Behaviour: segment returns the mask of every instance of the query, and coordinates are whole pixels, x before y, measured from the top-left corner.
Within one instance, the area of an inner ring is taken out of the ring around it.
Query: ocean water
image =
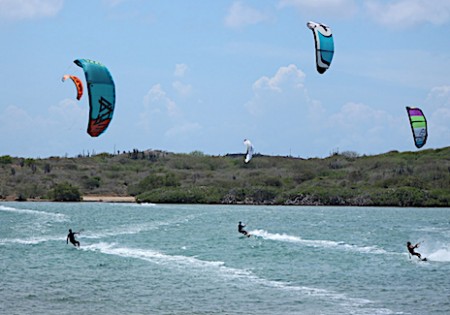
[[[0,203],[0,314],[271,314],[450,314],[450,208],[362,208],[328,207],[122,204],[104,203]],[[418,251],[428,258],[427,263],[408,256],[405,242],[422,242]],[[77,237],[81,244],[79,249],[65,243],[69,228],[83,231]],[[252,235],[249,239],[237,232],[237,221],[243,221]]]

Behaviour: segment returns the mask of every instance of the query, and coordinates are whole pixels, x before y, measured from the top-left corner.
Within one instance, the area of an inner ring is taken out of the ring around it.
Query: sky
[[[450,1],[442,0],[165,0],[0,0],[0,91],[0,155],[36,158],[55,156],[76,156],[80,154],[152,149],[180,153],[202,152],[211,156],[245,152],[244,139],[251,139],[256,153],[307,158],[328,156],[332,153],[350,151],[362,155],[373,155],[393,151],[416,151],[405,106],[421,107],[428,121],[429,138],[423,150],[450,146]],[[109,70],[116,85],[116,105],[113,119],[107,130],[96,139],[87,134],[89,107],[87,94],[77,102],[74,84],[60,80],[64,74],[76,75],[85,82],[83,71],[72,62],[80,57],[103,63]],[[322,75],[316,71],[313,33],[305,26],[310,20],[331,26],[335,44],[335,54],[330,68]]]

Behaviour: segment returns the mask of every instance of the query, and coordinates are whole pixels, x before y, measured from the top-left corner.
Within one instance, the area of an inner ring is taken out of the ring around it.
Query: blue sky
[[[28,157],[75,156],[81,153],[156,149],[180,153],[198,151],[212,155],[245,152],[244,138],[250,139],[258,153],[273,155],[291,155],[297,157],[324,157],[335,151],[351,151],[369,155],[393,151],[416,151],[404,106],[422,107],[429,124],[429,139],[424,149],[449,146],[450,140],[450,0],[240,0],[97,0],[0,0],[0,38],[2,43],[0,81],[0,155]],[[115,81],[117,98],[114,117],[107,131],[97,139],[87,135],[88,103],[86,95],[78,102],[72,82],[61,83],[63,74],[72,74],[84,79],[83,71],[72,62],[79,57],[99,61],[108,67]],[[330,69],[322,75],[315,70],[314,42],[312,32],[305,26],[309,20],[327,24],[332,28],[335,41],[335,55]]]

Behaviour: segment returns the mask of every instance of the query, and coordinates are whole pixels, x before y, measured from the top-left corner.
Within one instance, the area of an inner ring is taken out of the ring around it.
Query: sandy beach
[[[135,198],[131,196],[118,196],[98,195],[87,195],[82,197],[82,201],[89,202],[106,202],[129,203],[133,203],[135,202]]]

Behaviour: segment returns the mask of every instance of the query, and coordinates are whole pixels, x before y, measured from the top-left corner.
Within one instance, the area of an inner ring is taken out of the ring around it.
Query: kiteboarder
[[[69,234],[67,236],[66,240],[66,244],[68,244],[69,239],[71,243],[75,246],[81,247],[80,246],[80,242],[75,239],[75,234],[79,234],[79,232],[72,232],[71,228],[70,230],[69,228]]]
[[[238,229],[239,233],[241,233],[247,236],[248,237],[250,237],[250,234],[242,228],[244,228],[247,225],[243,224],[242,223],[240,220],[238,224]]]
[[[409,252],[412,256],[416,256],[420,259],[422,259],[421,256],[421,254],[414,251],[414,249],[418,248],[420,244],[421,243],[418,243],[414,245],[410,244],[412,243],[408,241],[407,244],[407,248]]]

